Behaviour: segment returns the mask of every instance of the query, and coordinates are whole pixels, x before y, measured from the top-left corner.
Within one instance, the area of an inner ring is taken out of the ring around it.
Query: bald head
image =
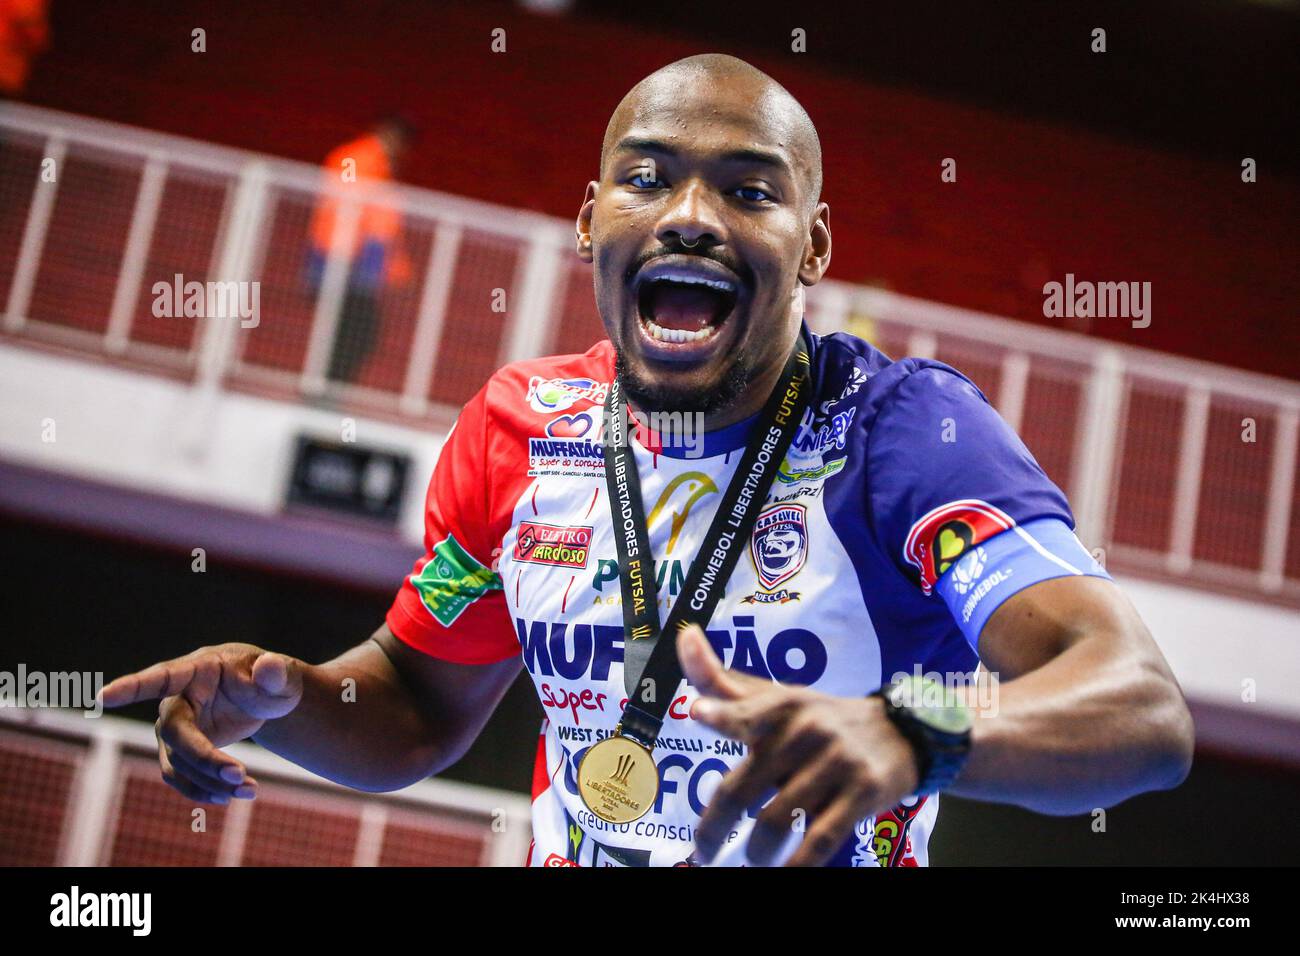
[[[716,98],[719,102],[715,112],[726,108],[725,103],[743,103],[767,136],[788,153],[795,171],[806,185],[807,207],[814,208],[820,198],[822,183],[822,165],[820,141],[814,125],[804,108],[787,90],[768,75],[745,61],[726,54],[710,53],[688,57],[666,65],[638,82],[623,98],[612,114],[602,142],[600,169],[603,180],[607,157],[628,131],[641,122],[670,115],[685,98]]]
[[[804,288],[819,282],[830,261],[829,205],[821,200],[821,144],[808,114],[782,86],[753,66],[728,55],[706,54],[677,61],[644,78],[622,99],[610,120],[602,144],[600,180],[588,182],[575,230],[578,256],[592,264],[596,304],[616,355],[616,372],[630,399],[641,408],[698,412],[719,428],[757,412],[775,387],[803,321]]]

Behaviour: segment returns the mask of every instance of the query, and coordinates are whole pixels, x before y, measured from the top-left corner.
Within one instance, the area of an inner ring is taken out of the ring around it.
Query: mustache
[[[689,248],[677,243],[640,253],[629,266],[625,278],[630,283],[644,266],[655,259],[670,255],[686,255],[710,260],[727,268],[740,278],[741,282],[746,286],[753,287],[753,272],[744,263],[710,248]]]

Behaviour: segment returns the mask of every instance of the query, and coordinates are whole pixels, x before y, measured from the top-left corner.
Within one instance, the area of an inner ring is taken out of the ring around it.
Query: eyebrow
[[[722,162],[741,163],[755,163],[774,167],[790,175],[794,175],[790,165],[780,154],[764,150],[749,147],[726,151],[718,157]],[[664,142],[655,139],[642,137],[626,137],[617,143],[612,152],[628,151],[657,153],[675,158],[680,152]]]

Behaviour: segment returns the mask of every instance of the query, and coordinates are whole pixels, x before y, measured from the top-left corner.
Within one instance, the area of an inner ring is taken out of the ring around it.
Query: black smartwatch
[[[916,795],[935,793],[949,786],[963,767],[970,750],[973,715],[970,709],[961,703],[953,692],[942,684],[919,675],[908,677],[880,690],[874,695],[882,698],[886,714],[913,748],[918,768]]]

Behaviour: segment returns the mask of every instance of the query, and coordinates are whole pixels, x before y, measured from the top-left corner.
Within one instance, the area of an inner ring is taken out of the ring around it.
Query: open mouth
[[[665,344],[691,344],[707,342],[715,336],[734,310],[739,292],[736,281],[721,275],[707,274],[696,269],[678,268],[658,268],[641,280],[637,289],[638,310],[642,327],[650,338]]]

